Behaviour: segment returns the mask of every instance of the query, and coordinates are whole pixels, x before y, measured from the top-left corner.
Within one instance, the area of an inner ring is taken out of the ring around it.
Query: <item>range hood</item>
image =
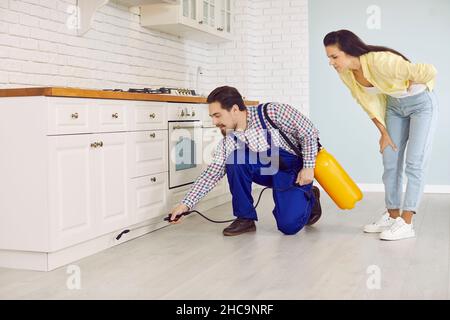
[[[110,0],[77,0],[77,4],[79,17],[78,16],[77,34],[81,35],[87,32],[90,28],[95,12],[103,6],[112,1]],[[114,0],[114,2],[130,7],[140,6],[144,5],[153,4],[163,3],[168,4],[179,4],[180,0]]]

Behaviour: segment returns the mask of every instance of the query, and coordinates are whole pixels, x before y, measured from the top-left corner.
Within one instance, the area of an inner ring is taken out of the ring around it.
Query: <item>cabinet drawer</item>
[[[95,110],[89,106],[89,104],[84,99],[58,98],[50,98],[48,105],[48,134],[51,135],[62,134],[85,133],[92,132],[94,126]]]
[[[129,195],[130,203],[130,208],[132,215],[132,223],[134,224],[163,215],[168,214],[166,201],[167,197],[167,178],[168,172],[146,176],[130,180],[130,197]]]
[[[132,132],[128,133],[129,159],[129,176],[133,178],[150,174],[168,171],[168,130],[156,130],[154,131]]]
[[[127,101],[112,101],[104,100],[106,101],[97,102],[95,106],[98,110],[98,132],[116,132],[127,131],[127,109],[132,105]]]
[[[166,113],[167,105],[166,103],[142,102],[135,102],[131,109],[131,117],[130,126],[131,130],[146,130],[167,129],[167,117]]]

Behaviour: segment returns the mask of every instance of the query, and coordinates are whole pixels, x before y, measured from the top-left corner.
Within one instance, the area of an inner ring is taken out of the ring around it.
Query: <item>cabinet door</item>
[[[94,135],[94,139],[98,145],[95,151],[96,155],[95,162],[95,173],[98,178],[96,188],[96,198],[97,208],[96,212],[100,234],[102,234],[119,229],[129,224],[130,221],[129,212],[127,208],[127,180],[128,176],[127,169],[127,158],[126,137],[126,133],[111,133],[109,134],[102,134]]]
[[[218,23],[218,25],[217,30],[221,33],[225,33],[230,35],[232,32],[233,12],[232,1],[230,0],[215,0],[218,1],[217,7]]]
[[[218,25],[217,14],[217,4],[218,4],[220,0],[199,0],[200,21],[199,21],[203,26],[204,30],[213,33],[215,33]]]
[[[91,239],[95,235],[96,229],[94,217],[95,213],[93,193],[94,187],[94,176],[93,169],[94,157],[93,148],[90,146],[91,142],[90,135],[70,135],[66,136],[60,136],[48,137],[49,153],[49,195],[51,252],[62,248]]]
[[[199,10],[200,0],[182,0],[181,7],[181,12],[182,20],[184,24],[189,25],[195,28],[199,28],[202,24],[201,19],[199,14]]]
[[[132,224],[140,223],[146,220],[154,218],[158,216],[168,214],[167,205],[167,192],[168,188],[167,181],[167,172],[146,176],[130,180],[130,210],[132,213]]]

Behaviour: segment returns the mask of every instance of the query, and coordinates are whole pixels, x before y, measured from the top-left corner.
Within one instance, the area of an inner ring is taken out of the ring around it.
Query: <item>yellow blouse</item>
[[[387,51],[385,52],[370,52],[360,57],[360,61],[362,66],[363,75],[372,85],[380,90],[382,94],[369,94],[364,88],[355,78],[352,70],[346,70],[339,74],[342,80],[350,90],[352,95],[367,113],[371,119],[375,118],[385,126],[386,99],[386,95],[404,92],[408,89],[409,81],[426,84],[429,91],[433,90],[437,72],[435,67],[430,64],[414,64],[405,60],[399,55]]]

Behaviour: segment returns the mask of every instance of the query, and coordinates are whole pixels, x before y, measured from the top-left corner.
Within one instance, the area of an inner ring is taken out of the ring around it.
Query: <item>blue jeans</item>
[[[437,103],[435,94],[427,90],[414,96],[402,98],[395,98],[387,96],[386,122],[387,130],[391,138],[398,148],[398,151],[394,151],[391,147],[387,147],[383,153],[383,159],[384,169],[383,180],[385,187],[385,200],[387,209],[399,209],[416,212],[419,205],[423,191],[425,179],[425,174],[430,154],[432,142],[437,122]],[[403,184],[404,162],[406,166],[405,172],[407,177],[407,185],[403,205],[401,205],[403,190]]]

